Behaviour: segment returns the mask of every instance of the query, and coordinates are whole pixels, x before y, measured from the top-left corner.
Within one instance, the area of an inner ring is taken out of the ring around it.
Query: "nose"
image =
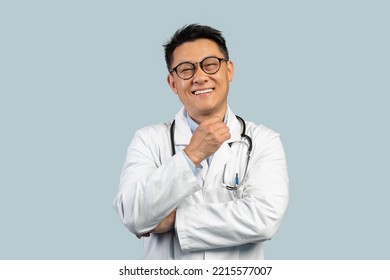
[[[208,79],[208,75],[203,71],[202,67],[200,67],[199,63],[196,63],[195,73],[194,74],[193,79],[192,79],[194,83],[202,83],[207,81]]]

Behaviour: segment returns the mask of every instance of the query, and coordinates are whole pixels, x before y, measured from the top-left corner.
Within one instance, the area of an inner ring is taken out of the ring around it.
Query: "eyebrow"
[[[197,61],[194,62],[189,60],[184,61],[177,63],[175,67],[178,65],[182,64],[183,63],[190,63],[195,64],[196,62],[200,62],[207,58],[214,57],[219,58],[220,56],[216,55],[208,55],[206,56],[205,56],[201,59]],[[222,55],[223,58],[225,56],[223,55]]]

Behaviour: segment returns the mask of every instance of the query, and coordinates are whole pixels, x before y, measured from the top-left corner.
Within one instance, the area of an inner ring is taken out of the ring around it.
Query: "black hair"
[[[176,48],[184,43],[194,41],[198,39],[208,39],[214,41],[218,46],[224,55],[226,59],[229,59],[228,51],[225,40],[220,31],[208,26],[204,25],[194,24],[189,24],[191,25],[186,25],[175,32],[175,33],[168,42],[164,45],[165,53],[165,57],[166,63],[168,70],[171,70],[171,65],[173,58],[173,53]]]

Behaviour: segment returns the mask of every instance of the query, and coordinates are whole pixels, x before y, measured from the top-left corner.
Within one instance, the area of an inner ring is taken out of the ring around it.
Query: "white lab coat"
[[[214,155],[209,168],[206,161],[202,162],[203,171],[195,177],[182,151],[189,143],[192,136],[186,117],[186,113],[183,107],[175,117],[175,140],[176,154],[172,157],[171,153],[170,130],[171,124],[160,124],[146,127],[137,131],[128,148],[126,158],[121,175],[119,192],[113,203],[123,224],[134,234],[142,234],[150,231],[173,210],[177,208],[175,230],[162,234],[152,234],[144,239],[143,259],[263,259],[263,241],[270,239],[279,227],[286,210],[288,202],[288,176],[284,150],[278,134],[263,126],[246,121],[246,134],[252,138],[253,150],[245,183],[238,191],[229,191],[222,186],[223,169],[227,162],[226,174],[233,179],[235,173],[243,174],[246,159],[245,144],[240,144],[229,147],[228,143],[241,140],[242,125],[229,108],[227,125],[230,129],[231,139],[225,142]]]

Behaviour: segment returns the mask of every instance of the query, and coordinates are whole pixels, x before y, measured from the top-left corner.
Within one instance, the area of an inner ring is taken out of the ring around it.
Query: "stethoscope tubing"
[[[248,152],[248,158],[249,156],[250,157],[252,150],[252,138],[247,135],[246,134],[246,127],[245,122],[240,116],[236,115],[236,117],[242,124],[243,128],[241,133],[241,137],[245,138],[248,142],[249,143]],[[170,132],[171,147],[172,155],[173,157],[176,153],[174,137],[174,134],[175,120],[173,120],[171,125]],[[229,143],[228,142],[229,146],[231,146],[233,142]],[[249,158],[248,159],[249,162]]]
[[[250,159],[252,151],[252,138],[247,135],[246,134],[246,127],[245,122],[240,116],[236,115],[236,118],[242,123],[242,127],[241,138],[245,138],[248,142],[248,146],[247,159],[243,177],[241,181],[242,182],[238,182],[238,172],[236,175],[236,184],[233,186],[226,185],[223,181],[223,185],[227,190],[231,191],[235,191],[239,189],[238,188],[242,186],[245,180]],[[174,134],[175,120],[173,120],[171,125],[170,132],[171,147],[172,151],[172,155],[173,157],[176,153],[175,147]],[[231,142],[227,144],[231,147],[234,142]],[[224,176],[226,168],[225,164],[223,175],[224,178]]]

